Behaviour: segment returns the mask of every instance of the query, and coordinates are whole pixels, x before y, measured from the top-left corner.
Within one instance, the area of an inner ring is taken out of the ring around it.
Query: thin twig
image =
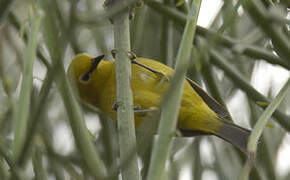
[[[182,38],[180,46],[178,51],[176,63],[175,73],[170,84],[168,92],[165,96],[161,108],[161,114],[158,131],[159,136],[155,142],[153,146],[152,154],[150,162],[148,174],[146,180],[158,180],[162,179],[164,173],[165,165],[167,159],[171,148],[172,141],[172,137],[176,129],[177,122],[180,103],[181,103],[182,92],[184,83],[184,79],[188,65],[190,61],[190,58],[192,46],[192,42],[195,34],[197,19],[201,3],[201,0],[192,2],[191,9],[187,17],[187,21]]]
[[[271,101],[256,90],[244,79],[242,75],[241,75],[229,65],[225,63],[224,63],[223,59],[226,59],[221,54],[214,50],[210,50],[211,60],[213,64],[214,64],[225,72],[228,76],[236,85],[238,87],[244,91],[253,101],[258,102],[258,101],[268,103]],[[276,109],[273,115],[281,126],[288,131],[290,131],[290,125],[289,116],[288,116]],[[263,108],[265,108],[265,106],[263,106],[258,103],[257,104]]]
[[[121,162],[125,161],[125,158],[129,157],[129,153],[131,153],[132,159],[124,166],[120,167],[121,171],[122,179],[131,180],[138,180],[141,178],[138,163],[137,149],[136,142],[135,127],[133,107],[133,95],[131,87],[131,62],[128,56],[128,51],[131,51],[130,43],[129,20],[129,12],[125,11],[113,17],[112,18],[114,30],[114,45],[117,52],[115,62],[116,72],[117,102],[117,122],[118,128],[119,146],[120,158]],[[125,3],[127,0],[123,0],[115,3]],[[111,7],[113,6],[107,6],[107,12]]]
[[[32,30],[29,36],[28,41],[28,45],[25,57],[24,58],[24,62],[26,62],[24,66],[23,78],[18,102],[16,105],[14,120],[14,134],[15,134],[13,147],[14,159],[17,160],[23,148],[25,138],[27,135],[27,127],[29,116],[30,100],[32,88],[32,77],[33,67],[34,61],[36,57],[37,39],[39,30],[40,30],[41,21],[42,17],[38,15],[33,19],[32,20]]]

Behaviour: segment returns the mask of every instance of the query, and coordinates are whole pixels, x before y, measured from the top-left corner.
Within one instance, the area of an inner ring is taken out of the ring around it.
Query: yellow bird
[[[246,154],[248,138],[251,132],[244,128],[238,126],[234,124],[229,120],[230,116],[226,109],[218,103],[212,98],[195,83],[191,80],[187,78],[184,84],[182,99],[178,119],[178,128],[184,136],[193,136],[199,134],[215,135],[229,142],[237,147]],[[103,60],[104,55],[95,58],[85,54],[77,54],[72,60],[68,69],[68,75],[76,84],[80,98],[86,102],[99,108],[112,118],[116,120],[117,113],[114,107],[116,100],[116,85],[115,62]],[[174,71],[173,69],[159,62],[150,59],[142,58],[136,58],[132,64],[132,72],[131,85],[132,87],[135,111],[149,110],[158,107],[167,89]],[[146,117],[143,113],[135,113],[135,124],[137,128]]]

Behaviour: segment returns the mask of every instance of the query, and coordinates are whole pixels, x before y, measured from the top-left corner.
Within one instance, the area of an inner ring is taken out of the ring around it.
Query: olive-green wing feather
[[[221,128],[213,134],[229,142],[234,145],[243,152],[247,154],[247,149],[248,139],[250,135],[251,131],[234,124],[233,123],[229,114],[229,113],[226,108],[225,108],[215,100],[208,95],[205,91],[194,82],[191,80],[187,78],[187,80],[191,85],[193,88],[199,95],[210,108],[220,117],[223,122],[223,124]],[[185,136],[196,135],[196,133],[196,132],[192,131],[187,131],[181,130]],[[229,120],[227,121],[223,121],[224,120]],[[203,134],[201,133],[197,133],[198,134]]]
[[[219,117],[225,120],[227,120],[232,121],[231,117],[229,113],[225,107],[220,104],[214,99],[207,94],[200,86],[190,79],[188,78],[186,78],[187,80],[195,91],[196,91],[206,104],[216,113],[217,113]]]

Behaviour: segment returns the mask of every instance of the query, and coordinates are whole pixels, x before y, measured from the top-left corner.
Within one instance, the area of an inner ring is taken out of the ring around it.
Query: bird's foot
[[[117,111],[121,104],[121,102],[119,102],[114,99],[112,102],[112,109],[115,111]]]

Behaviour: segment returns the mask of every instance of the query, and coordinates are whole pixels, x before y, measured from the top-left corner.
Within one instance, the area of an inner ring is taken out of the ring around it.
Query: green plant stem
[[[266,137],[267,136],[262,135],[259,141],[259,147],[258,156],[262,157],[260,158],[259,158],[265,169],[265,173],[267,177],[269,177],[270,180],[276,180],[275,165],[275,161],[272,160],[274,155],[274,159],[275,158],[275,154],[272,154],[269,148],[266,143],[267,142]],[[271,142],[271,141],[272,140],[268,141]]]
[[[133,157],[127,164],[121,167],[121,171],[122,179],[131,180],[137,180],[141,178],[139,172],[137,151],[135,130],[133,106],[133,96],[131,86],[131,62],[128,56],[128,51],[130,51],[130,44],[129,21],[129,16],[128,12],[125,12],[113,17],[115,48],[117,51],[115,62],[116,67],[116,76],[117,98],[117,118],[119,143],[120,159],[121,162],[125,161],[129,156],[129,155]]]
[[[209,66],[211,65],[205,65],[208,67],[202,67],[202,76],[203,76],[205,81],[207,85],[207,87],[209,90],[209,91],[213,97],[215,99],[225,107],[226,107],[226,105],[222,97],[216,82],[213,75],[212,69],[213,68]]]
[[[79,22],[91,25],[94,24],[101,25],[105,24],[104,21],[105,20],[113,18],[114,16],[118,16],[118,14],[128,11],[128,7],[132,7],[138,0],[128,0],[124,1],[116,0],[105,0],[105,2],[114,2],[112,3],[103,4],[104,6],[108,6],[112,5],[110,8],[110,11],[106,11],[105,13],[93,14],[89,16],[91,17],[86,16],[84,17],[78,16],[77,18]],[[115,3],[115,1],[117,5],[114,5]],[[122,3],[119,3],[120,2]]]
[[[104,178],[107,174],[107,171],[104,165],[95,149],[85,124],[83,115],[80,107],[74,95],[74,92],[67,78],[64,70],[62,61],[65,50],[65,46],[67,41],[64,35],[62,29],[59,29],[57,24],[59,23],[57,18],[55,17],[55,13],[51,3],[49,0],[40,2],[44,11],[46,13],[44,27],[44,38],[48,48],[50,55],[53,60],[52,67],[55,72],[55,80],[57,87],[60,92],[64,105],[66,109],[69,121],[75,141],[77,147],[89,171],[95,178],[100,179]],[[59,37],[59,34],[61,34],[64,36]]]
[[[54,73],[49,62],[38,48],[37,51],[37,56],[46,67],[47,69],[47,74],[43,84],[40,91],[38,105],[36,105],[37,109],[34,111],[33,116],[31,120],[31,126],[26,137],[25,137],[23,149],[17,161],[17,163],[22,164],[26,156],[32,141],[30,140],[32,139],[36,129],[38,122],[39,118],[43,112],[41,112],[45,109],[40,105],[47,100],[46,99],[46,98],[53,81],[53,77]],[[9,13],[9,21],[16,29],[16,30],[20,31],[20,24],[19,22],[13,13]],[[24,36],[24,41],[27,41],[28,37],[27,33],[25,32],[23,38]]]
[[[19,169],[15,163],[14,164],[13,158],[5,147],[4,147],[2,139],[0,139],[0,154],[5,160],[10,168],[11,174],[12,177],[18,180],[22,179],[20,178],[21,176],[19,172],[20,172]]]
[[[287,69],[290,69],[290,63],[283,61],[283,60],[272,53],[271,54],[272,50],[258,47],[257,46],[244,44],[239,40],[234,39],[230,37],[223,35],[211,30],[204,28],[200,26],[197,26],[197,30],[196,31],[198,35],[205,37],[214,37],[216,41],[220,42],[222,45],[228,48],[232,48],[234,51],[255,59],[262,59],[268,62],[268,63],[281,65],[283,67]],[[184,13],[180,12],[175,9],[174,8],[163,5],[162,3],[151,0],[146,0],[145,3],[152,8],[157,11],[163,14],[182,25],[184,25],[186,21],[186,16]],[[243,48],[239,48],[239,51],[236,50],[238,46]]]
[[[253,130],[249,138],[248,147],[249,154],[250,153],[255,153],[257,148],[258,141],[261,135],[263,130],[271,116],[275,110],[289,91],[288,92],[290,85],[290,79],[289,77],[287,81],[285,84],[281,89],[278,94],[275,98],[266,109],[262,115],[260,117],[255,125]]]
[[[145,0],[144,2],[153,9],[161,13],[175,21],[182,25],[185,25],[186,21],[186,14],[185,14],[181,12],[176,10],[176,9],[166,5],[163,5],[162,3],[152,0]],[[196,30],[197,32],[199,31],[197,30]]]
[[[249,174],[251,170],[253,165],[252,164],[250,160],[247,160],[243,168],[239,177],[239,180],[249,180]]]
[[[226,58],[221,55],[221,54],[214,50],[209,51],[212,58],[211,59],[212,63],[224,71],[228,76],[236,85],[238,87],[244,91],[254,102],[259,102],[257,101],[269,103],[270,101],[269,99],[264,96],[256,90],[244,79],[242,75],[241,75],[229,65],[222,60]],[[276,119],[276,120],[282,127],[288,131],[290,131],[290,125],[289,116],[288,116],[276,109],[273,115]],[[257,104],[263,108],[265,108],[265,106],[261,106],[260,104]]]
[[[8,17],[9,19],[9,23],[11,23],[17,31],[20,31],[21,28],[20,25],[21,27],[20,23],[16,17],[11,11]],[[51,66],[47,59],[45,57],[40,50],[39,46],[37,49],[37,56],[41,61],[47,68],[50,68]],[[25,39],[23,40],[27,42],[28,38],[28,36],[26,32],[25,31],[23,38]]]
[[[5,22],[9,13],[14,2],[14,0],[1,0],[0,3],[0,30],[3,26],[3,25]]]
[[[275,153],[271,153],[273,152],[269,149],[269,144],[265,144],[268,142],[269,143],[273,140],[267,141],[265,134],[261,137],[260,144],[260,149],[257,153],[257,159],[262,162],[261,163],[265,169],[266,176],[270,178],[268,179],[275,180],[276,180],[275,165],[273,160],[271,159],[275,158]],[[247,99],[250,110],[250,120],[251,126],[254,126],[258,119],[258,110],[256,105],[248,98]]]
[[[191,148],[190,148],[195,157],[193,162],[191,171],[193,175],[193,179],[202,179],[201,176],[202,178],[202,173],[204,168],[201,164],[202,160],[201,162],[201,156],[200,147],[201,137],[196,137],[198,138],[195,138],[193,143],[191,144]]]
[[[169,67],[173,67],[174,66],[170,65],[167,63],[169,58],[168,57],[168,52],[171,45],[170,43],[169,45],[169,34],[170,28],[169,24],[171,23],[169,21],[164,15],[161,22],[162,24],[160,43],[159,41],[160,45],[161,57],[161,62],[165,64],[171,66]]]
[[[161,62],[172,68],[174,68],[174,51],[173,40],[174,36],[173,29],[173,22],[165,16],[163,16],[162,19],[162,29],[160,41],[161,58]],[[164,4],[169,5],[167,6],[172,6],[174,5],[172,1],[168,0],[163,0]]]
[[[265,60],[269,63],[275,65],[279,65],[289,70],[290,70],[290,64],[282,60],[282,59],[270,52],[268,51],[270,50],[260,48],[256,46],[250,45],[245,45],[241,44],[240,46],[242,50],[237,53],[241,54],[246,55],[252,58],[257,59],[261,59]],[[235,48],[236,47],[237,47],[236,45],[235,47],[233,47],[235,52]]]
[[[138,12],[135,17],[134,20],[135,25],[134,30],[134,32],[132,36],[133,38],[132,46],[132,50],[137,54],[142,54],[142,47],[144,38],[144,34],[145,32],[144,28],[147,18],[148,7],[145,6],[138,10]]]
[[[209,90],[209,91],[213,97],[215,99],[225,107],[226,107],[226,104],[223,99],[217,84],[213,74],[212,67],[209,63],[208,61],[209,60],[204,58],[202,65],[201,71],[202,75],[203,76],[206,83],[207,87]]]
[[[271,38],[271,40],[277,51],[282,56],[285,61],[289,61],[287,62],[290,63],[290,53],[289,48],[290,50],[290,44],[289,37],[286,36],[281,30],[281,28],[277,28],[276,26],[271,23],[269,23],[270,19],[268,15],[269,12],[266,9],[262,3],[262,2],[255,0],[245,0],[243,4],[243,6],[250,16],[251,16],[252,20],[260,26],[262,31]]]
[[[182,92],[183,92],[184,79],[188,65],[189,65],[193,39],[195,34],[197,19],[200,7],[201,0],[192,2],[191,9],[187,17],[187,21],[182,38],[179,50],[178,51],[176,63],[175,73],[171,81],[168,91],[165,96],[161,108],[161,114],[158,131],[158,137],[153,146],[153,148],[148,174],[146,180],[158,180],[162,179],[164,173],[165,165],[167,159],[171,148],[172,142],[172,137],[175,133],[178,116],[179,108],[181,101]]]
[[[35,149],[34,156],[33,154],[32,161],[35,177],[36,180],[46,180],[47,175],[43,166],[42,158],[43,154],[41,151],[40,147],[36,146]]]
[[[20,164],[24,164],[24,161],[32,142],[34,142],[32,140],[35,134],[37,128],[45,109],[46,101],[49,91],[52,85],[54,76],[54,72],[52,68],[50,70],[49,68],[45,79],[40,91],[38,100],[37,103],[35,111],[34,109],[33,111],[31,119],[31,126],[30,126],[24,141],[24,145],[19,157],[16,161]]]
[[[72,163],[71,157],[67,156],[63,156],[56,153],[53,149],[51,139],[50,139],[48,134],[49,132],[42,131],[41,134],[42,139],[45,145],[45,148],[47,152],[47,156],[51,162],[52,163],[59,167],[66,169],[66,170],[71,176],[72,177],[78,180],[80,180],[82,179],[80,175],[74,168],[74,166],[78,166],[77,167],[81,164],[73,162]],[[60,173],[56,171],[60,171],[58,170],[54,169],[55,173],[60,174]],[[60,175],[55,175],[58,176],[62,176]],[[47,125],[47,124],[48,123],[44,124]],[[56,167],[51,167],[54,168]]]
[[[6,166],[5,164],[4,166],[4,161],[1,157],[0,162],[0,178],[3,179],[8,179],[9,170],[8,169]]]
[[[61,94],[70,122],[72,130],[77,146],[81,153],[84,160],[90,171],[95,177],[102,178],[107,174],[106,169],[104,165],[96,151],[92,142],[84,121],[84,117],[83,116],[79,105],[74,95],[73,96],[73,91],[66,77],[64,70],[59,68],[57,74],[59,78],[56,82],[58,88]],[[59,64],[54,66],[54,68],[59,67]],[[59,58],[57,61],[61,61]]]
[[[249,175],[250,172],[253,166],[253,160],[254,160],[257,148],[258,142],[262,134],[262,132],[271,116],[275,110],[289,91],[288,91],[290,87],[290,79],[289,77],[287,81],[285,84],[281,89],[278,94],[268,107],[266,109],[260,117],[255,125],[253,130],[249,138],[248,147],[248,151],[250,154],[250,158],[246,163],[241,174],[240,179],[248,179]]]
[[[18,101],[15,108],[14,117],[14,142],[13,146],[14,160],[17,160],[23,148],[25,138],[27,134],[27,127],[30,109],[30,101],[32,86],[32,77],[33,67],[34,61],[36,57],[37,39],[39,30],[40,30],[41,20],[41,16],[38,16],[33,19],[32,20],[32,29],[30,34],[29,35],[28,45],[24,59],[25,64],[24,65],[23,79],[22,81],[21,88]]]

